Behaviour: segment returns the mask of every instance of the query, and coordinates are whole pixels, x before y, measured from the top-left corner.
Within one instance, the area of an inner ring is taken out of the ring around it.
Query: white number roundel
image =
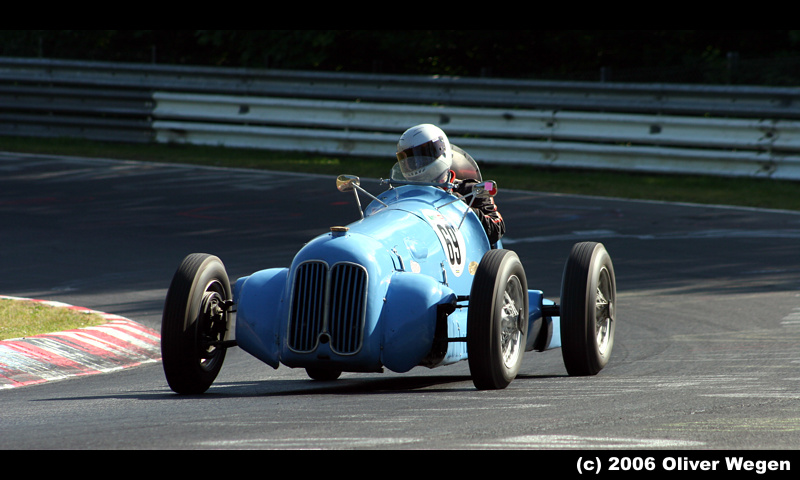
[[[431,210],[423,210],[422,213],[432,226],[443,247],[445,257],[453,274],[458,277],[463,273],[466,257],[465,243],[461,232],[454,227],[442,214],[437,211]]]

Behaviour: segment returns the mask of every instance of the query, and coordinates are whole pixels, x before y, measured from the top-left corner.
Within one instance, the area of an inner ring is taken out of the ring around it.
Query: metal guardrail
[[[800,88],[624,84],[527,81],[231,69],[10,58],[0,58],[0,135],[73,136],[105,140],[174,142],[385,157],[391,160],[397,136],[410,125],[427,122],[440,125],[452,139],[481,161],[487,162],[643,171],[765,177],[800,180]]]

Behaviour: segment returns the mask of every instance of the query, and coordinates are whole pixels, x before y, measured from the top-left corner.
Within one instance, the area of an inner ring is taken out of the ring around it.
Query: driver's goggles
[[[398,161],[403,162],[413,161],[412,158],[428,158],[428,164],[433,159],[437,159],[445,153],[446,147],[444,140],[441,137],[416,146],[408,148],[397,153]]]

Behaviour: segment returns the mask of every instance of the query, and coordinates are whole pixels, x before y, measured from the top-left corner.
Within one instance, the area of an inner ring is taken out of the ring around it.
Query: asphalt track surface
[[[557,300],[564,261],[573,242],[587,240],[603,241],[613,258],[618,284],[618,324],[612,362],[596,377],[567,377],[559,350],[527,354],[520,376],[502,391],[475,391],[466,363],[430,370],[419,367],[406,374],[345,374],[336,382],[312,382],[303,371],[270,368],[237,349],[230,350],[220,376],[205,396],[181,397],[170,392],[158,362],[112,373],[79,377],[0,391],[0,449],[340,449],[667,450],[739,451],[776,450],[791,460],[800,440],[800,214],[789,212],[631,201],[501,190],[496,200],[509,226],[505,247],[517,251],[524,264],[530,286]],[[267,267],[286,266],[302,243],[333,226],[358,219],[353,198],[335,190],[333,177],[0,153],[0,295],[52,300],[119,315],[158,331],[166,287],[182,258],[192,251],[217,254],[233,279]],[[377,194],[378,182],[364,179],[362,185]]]

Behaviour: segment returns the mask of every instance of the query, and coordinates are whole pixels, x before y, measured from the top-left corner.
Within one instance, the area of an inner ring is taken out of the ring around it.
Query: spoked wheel
[[[232,298],[230,284],[224,265],[217,257],[206,254],[191,254],[184,259],[174,276],[167,294],[162,320],[161,335],[162,362],[167,381],[173,391],[180,394],[199,394],[205,392],[213,382],[221,369],[226,351],[223,345],[228,328],[228,302]]]
[[[616,321],[615,311],[616,305],[616,285],[614,269],[610,256],[602,244],[594,242],[584,242],[574,245],[565,266],[562,284],[560,318],[563,360],[569,375],[578,376],[595,375],[605,367],[610,357],[613,346]]]
[[[516,376],[520,367],[526,343],[528,320],[528,299],[527,282],[523,267],[517,255],[513,251],[499,249],[486,252],[476,272],[470,294],[467,327],[467,346],[469,367],[476,389],[501,389],[507,387]]]

